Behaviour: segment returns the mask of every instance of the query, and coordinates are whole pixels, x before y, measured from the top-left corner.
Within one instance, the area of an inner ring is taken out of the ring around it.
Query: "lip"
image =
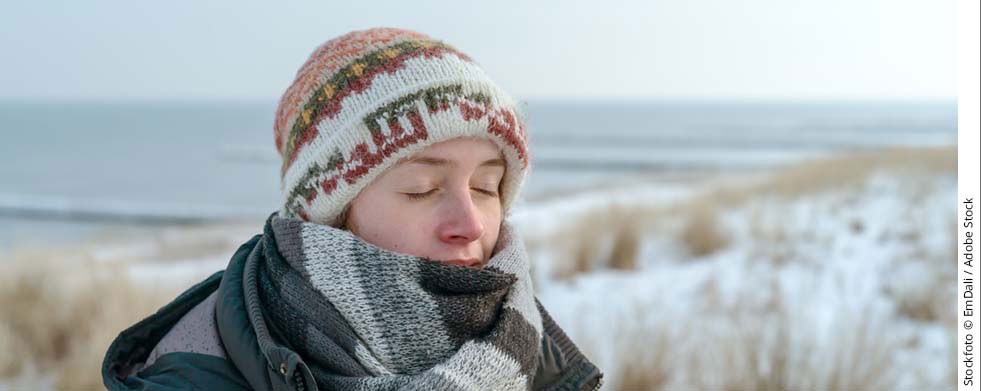
[[[454,259],[443,261],[446,263],[461,266],[471,267],[475,267],[479,264],[479,260],[475,258],[468,259]]]

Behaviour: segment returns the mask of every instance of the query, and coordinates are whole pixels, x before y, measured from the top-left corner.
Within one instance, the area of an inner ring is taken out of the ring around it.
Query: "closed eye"
[[[472,190],[474,190],[480,193],[493,197],[497,197],[498,195],[498,193],[494,191],[492,191],[476,188],[472,188]]]
[[[426,198],[434,193],[439,189],[433,189],[427,192],[419,193],[402,193],[408,197],[408,198],[416,200]],[[492,197],[498,197],[499,195],[497,192],[478,188],[472,188],[472,190],[476,191],[482,194]]]
[[[423,193],[402,193],[404,194],[411,199],[423,199],[437,191],[437,189],[433,189]]]

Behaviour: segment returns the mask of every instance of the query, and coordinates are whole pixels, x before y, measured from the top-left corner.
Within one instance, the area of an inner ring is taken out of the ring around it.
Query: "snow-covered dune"
[[[899,151],[814,162],[768,176],[709,184],[685,194],[657,198],[643,193],[649,189],[580,195],[571,210],[554,204],[555,211],[521,220],[537,262],[537,287],[541,300],[574,339],[607,373],[607,389],[945,389],[953,387],[955,313],[953,309],[955,264],[956,160],[952,150]]]

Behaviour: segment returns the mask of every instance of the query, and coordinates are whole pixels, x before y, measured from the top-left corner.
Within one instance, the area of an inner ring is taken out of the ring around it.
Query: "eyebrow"
[[[416,163],[435,166],[456,166],[455,162],[450,160],[439,158],[422,156],[406,160],[401,163]],[[494,158],[485,161],[480,164],[479,167],[488,166],[498,166],[505,167],[506,163],[504,159],[500,158]]]

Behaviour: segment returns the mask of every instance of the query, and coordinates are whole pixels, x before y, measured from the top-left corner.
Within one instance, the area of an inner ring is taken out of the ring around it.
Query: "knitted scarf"
[[[256,283],[262,317],[252,316],[253,323],[264,323],[273,339],[301,354],[320,389],[521,390],[533,388],[543,333],[559,333],[564,341],[568,340],[535,299],[529,272],[529,262],[523,246],[512,225],[504,222],[493,255],[485,267],[475,269],[384,250],[345,230],[281,216],[276,213],[267,220],[263,236],[245,263],[246,285]]]

